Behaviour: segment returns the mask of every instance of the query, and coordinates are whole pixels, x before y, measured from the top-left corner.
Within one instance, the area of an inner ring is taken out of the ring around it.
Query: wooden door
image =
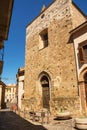
[[[42,90],[42,96],[43,108],[45,108],[49,109],[49,107],[50,95],[49,82],[48,78],[45,76],[43,76],[41,80]]]

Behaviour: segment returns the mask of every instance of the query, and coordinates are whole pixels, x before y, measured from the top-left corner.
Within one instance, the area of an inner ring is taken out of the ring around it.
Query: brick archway
[[[79,84],[80,94],[81,100],[82,112],[87,112],[87,68],[84,68],[81,72],[79,78]]]

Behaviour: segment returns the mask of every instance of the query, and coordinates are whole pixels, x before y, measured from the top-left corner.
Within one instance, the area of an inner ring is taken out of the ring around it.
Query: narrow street
[[[11,111],[0,111],[0,130],[47,130],[47,129],[40,125],[35,125],[25,120]]]
[[[72,120],[60,121],[55,121],[55,122],[52,120],[51,119],[49,124],[43,124],[43,126],[36,122],[32,122],[28,120],[28,121],[24,119],[15,113],[11,111],[7,110],[0,110],[0,130],[77,130],[73,127]]]

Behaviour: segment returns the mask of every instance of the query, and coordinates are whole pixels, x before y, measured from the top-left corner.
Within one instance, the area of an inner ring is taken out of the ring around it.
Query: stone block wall
[[[70,36],[69,32],[73,29],[73,23],[71,10],[70,5],[72,4],[71,0],[56,0],[53,4],[38,16],[31,24],[27,26],[26,31],[26,42],[25,71],[25,87],[24,85],[25,90],[24,99],[23,103],[27,105],[29,110],[32,109],[41,109],[42,107],[42,90],[39,79],[39,75],[43,72],[45,72],[49,75],[50,79],[50,86],[49,84],[50,90],[50,110],[53,110],[53,107],[56,114],[56,108],[55,101],[52,99],[56,99],[57,104],[59,107],[60,102],[59,97],[66,97],[66,101],[69,109],[73,107],[74,109],[74,103],[70,102],[69,97],[77,97],[78,95],[78,88],[76,71],[76,67],[73,43],[70,43]],[[48,30],[48,47],[41,49],[39,49],[39,41],[41,31],[42,31],[47,28]],[[82,15],[81,20],[79,17],[78,22],[79,22],[83,19],[84,19]],[[76,107],[80,108],[80,106],[78,102]],[[65,103],[63,99],[61,103]],[[75,16],[73,17],[77,19],[76,17]],[[68,104],[69,102],[70,104],[69,106]],[[32,106],[33,108],[30,107]]]
[[[62,110],[60,109],[64,110],[68,110],[71,114],[72,116],[76,116],[80,114],[81,114],[80,107],[80,99],[77,95],[77,97],[64,97],[54,98],[51,103],[51,110],[53,115],[57,115],[58,112]]]

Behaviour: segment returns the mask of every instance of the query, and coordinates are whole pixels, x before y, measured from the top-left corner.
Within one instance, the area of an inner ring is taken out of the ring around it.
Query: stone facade
[[[24,67],[20,67],[22,68],[19,68],[16,76],[17,80],[17,96],[18,94],[17,98],[18,104],[18,109],[21,110],[21,102],[24,95]]]
[[[71,33],[73,37],[75,51],[75,55],[77,66],[76,65],[77,69],[77,73],[79,85],[79,91],[81,103],[82,109],[81,107],[82,111],[83,112],[87,114],[87,61],[86,57],[87,43],[87,20],[75,29],[71,31]],[[84,48],[85,46],[85,50]]]
[[[16,84],[7,84],[5,90],[5,102],[8,103],[17,103],[17,88]]]
[[[28,108],[30,112],[30,110],[40,110],[44,108],[46,104],[47,106],[46,107],[50,110],[51,114],[56,114],[60,107],[65,107],[69,110],[74,114],[81,112],[80,111],[80,101],[78,88],[77,77],[76,63],[74,53],[74,47],[72,42],[70,39],[70,33],[68,33],[78,25],[85,21],[85,16],[82,14],[71,0],[56,0],[36,18],[27,26],[26,31],[26,44],[25,65],[25,74],[24,99],[22,105],[22,109]],[[43,48],[42,42],[43,44],[42,36],[44,36],[44,32],[46,37],[48,34],[48,46],[44,47]]]

